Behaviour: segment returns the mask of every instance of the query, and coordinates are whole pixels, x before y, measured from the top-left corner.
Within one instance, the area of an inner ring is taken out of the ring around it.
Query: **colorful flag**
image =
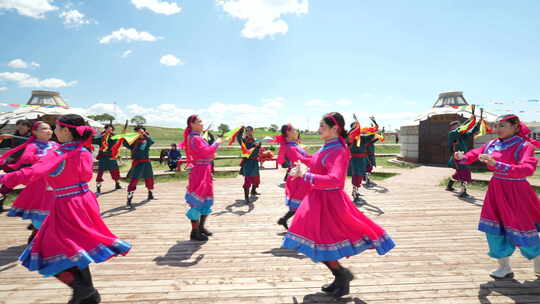
[[[243,126],[240,126],[230,131],[225,133],[224,136],[225,140],[229,141],[228,142],[228,145],[232,145],[236,139],[237,136],[240,131],[242,130]]]

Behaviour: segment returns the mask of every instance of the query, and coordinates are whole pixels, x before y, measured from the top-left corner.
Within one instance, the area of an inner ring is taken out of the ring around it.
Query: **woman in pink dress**
[[[10,217],[18,217],[31,220],[31,224],[32,232],[28,239],[28,244],[32,240],[40,228],[42,223],[48,214],[55,199],[54,193],[47,183],[44,177],[26,186],[17,197],[7,215]],[[16,163],[6,165],[14,171],[33,164],[40,160],[44,156],[58,147],[56,142],[50,141],[52,134],[52,129],[47,123],[39,121],[33,124],[31,129],[32,135],[25,143],[9,151],[0,158],[0,162],[7,158],[12,154],[24,149],[23,153]]]
[[[88,182],[92,179],[93,156],[84,146],[90,140],[95,130],[87,126],[83,118],[77,114],[61,115],[56,124],[55,134],[62,145],[53,152],[49,153],[34,165],[5,175],[0,178],[0,183],[13,187],[19,184],[30,184],[45,177],[48,184],[52,187],[56,197],[54,204],[36,236],[19,258],[23,265],[31,271],[36,271],[45,276],[53,275],[73,289],[73,295],[69,303],[75,304],[84,303],[100,303],[100,295],[93,285],[89,267],[90,262],[101,263],[119,254],[125,255],[132,246],[117,238],[104,223],[100,215],[99,205],[93,192],[89,191]]]
[[[479,148],[471,150],[463,156],[463,152],[456,152],[454,156],[462,164],[467,165],[479,160],[487,165],[488,169],[493,172],[485,197],[478,229],[486,234],[489,250],[488,255],[498,260],[499,268],[490,274],[493,278],[499,279],[513,277],[513,273],[510,265],[509,258],[518,246],[524,257],[530,260],[534,260],[534,270],[537,276],[540,276],[540,238],[538,233],[540,229],[540,200],[526,178],[533,175],[537,166],[537,159],[534,155],[536,147],[540,148],[540,142],[527,137],[530,131],[525,124],[520,122],[519,118],[514,114],[500,116],[496,122],[496,131],[498,138],[493,140]]]
[[[184,132],[184,140],[180,145],[185,151],[187,162],[191,167],[185,198],[186,202],[190,207],[186,215],[191,222],[192,228],[190,239],[197,241],[207,241],[212,234],[205,226],[208,215],[212,212],[213,200],[212,163],[215,157],[215,154],[222,141],[219,137],[211,146],[201,135],[204,129],[203,121],[196,115],[191,115],[187,120],[187,126]]]
[[[320,136],[325,142],[324,146],[310,158],[302,159],[310,168],[305,173],[301,166],[297,166],[292,170],[291,175],[302,179],[310,184],[312,189],[302,202],[284,239],[283,247],[302,253],[309,257],[316,262],[323,262],[336,278],[331,284],[323,286],[322,290],[337,298],[349,294],[349,285],[354,275],[346,268],[341,266],[338,260],[342,258],[358,254],[368,249],[375,249],[379,255],[384,255],[396,245],[384,230],[358,210],[344,190],[350,156],[345,140],[347,133],[344,128],[345,123],[342,114],[332,112],[324,116],[320,123],[319,132]]]
[[[292,165],[299,161],[302,158],[308,158],[309,156],[303,148],[298,144],[299,138],[298,131],[290,124],[281,126],[281,135],[277,136],[276,141],[280,144],[277,161],[280,166],[287,161]],[[288,206],[289,210],[284,216],[279,219],[277,223],[288,229],[288,225],[287,221],[293,216],[300,205],[301,202],[310,190],[310,184],[301,179],[290,176],[287,176],[285,186],[285,205]]]

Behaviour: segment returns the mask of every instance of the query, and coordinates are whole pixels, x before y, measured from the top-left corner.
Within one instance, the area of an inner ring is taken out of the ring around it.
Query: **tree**
[[[279,126],[275,124],[271,124],[269,130],[269,131],[274,132],[278,131],[279,127]]]
[[[91,115],[87,116],[91,119],[102,122],[110,122],[115,120],[115,117],[111,115],[106,113],[101,113],[103,114]]]
[[[225,133],[230,131],[230,129],[228,125],[223,123],[218,126],[218,131],[219,131],[221,135],[225,134]]]
[[[129,121],[133,124],[140,125],[142,125],[146,124],[146,120],[143,116],[139,115],[135,116]]]

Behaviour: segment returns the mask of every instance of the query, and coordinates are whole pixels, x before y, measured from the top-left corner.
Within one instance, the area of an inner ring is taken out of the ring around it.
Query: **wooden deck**
[[[280,249],[283,229],[274,223],[286,210],[283,204],[282,170],[262,170],[261,196],[251,204],[245,205],[242,200],[241,178],[216,179],[216,205],[207,225],[216,235],[204,244],[187,241],[190,227],[184,215],[186,208],[182,198],[185,190],[185,182],[178,182],[158,184],[155,192],[158,199],[150,202],[144,201],[146,193],[142,187],[135,193],[136,211],[124,210],[126,190],[107,193],[100,197],[104,218],[113,232],[134,246],[130,254],[92,267],[95,284],[102,295],[103,303],[255,303],[259,304],[296,303],[453,303],[540,303],[540,281],[534,276],[532,264],[517,253],[511,258],[517,280],[494,282],[487,274],[496,267],[496,262],[486,256],[487,249],[483,234],[476,230],[483,193],[473,193],[479,200],[465,202],[437,185],[451,173],[449,169],[433,167],[419,167],[378,183],[377,187],[362,191],[366,203],[360,208],[386,229],[398,246],[387,255],[381,257],[370,251],[343,261],[355,274],[350,296],[338,302],[319,292],[320,286],[332,279],[324,266],[312,262],[304,256]],[[19,265],[16,260],[27,237],[26,222],[1,216],[0,224],[0,303],[67,303],[70,290],[52,278],[43,278]],[[103,190],[112,189],[112,183],[106,183]]]

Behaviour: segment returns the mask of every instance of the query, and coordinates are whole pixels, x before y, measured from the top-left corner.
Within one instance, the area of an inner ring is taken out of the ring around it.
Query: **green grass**
[[[395,163],[388,161],[396,158],[392,156],[380,156],[376,158],[377,164],[379,166],[381,166],[385,168],[392,168],[411,169],[416,168],[420,166],[419,164],[409,163]]]
[[[383,172],[374,172],[369,175],[369,177],[370,179],[375,180],[383,180],[394,176],[399,175],[399,173]]]

